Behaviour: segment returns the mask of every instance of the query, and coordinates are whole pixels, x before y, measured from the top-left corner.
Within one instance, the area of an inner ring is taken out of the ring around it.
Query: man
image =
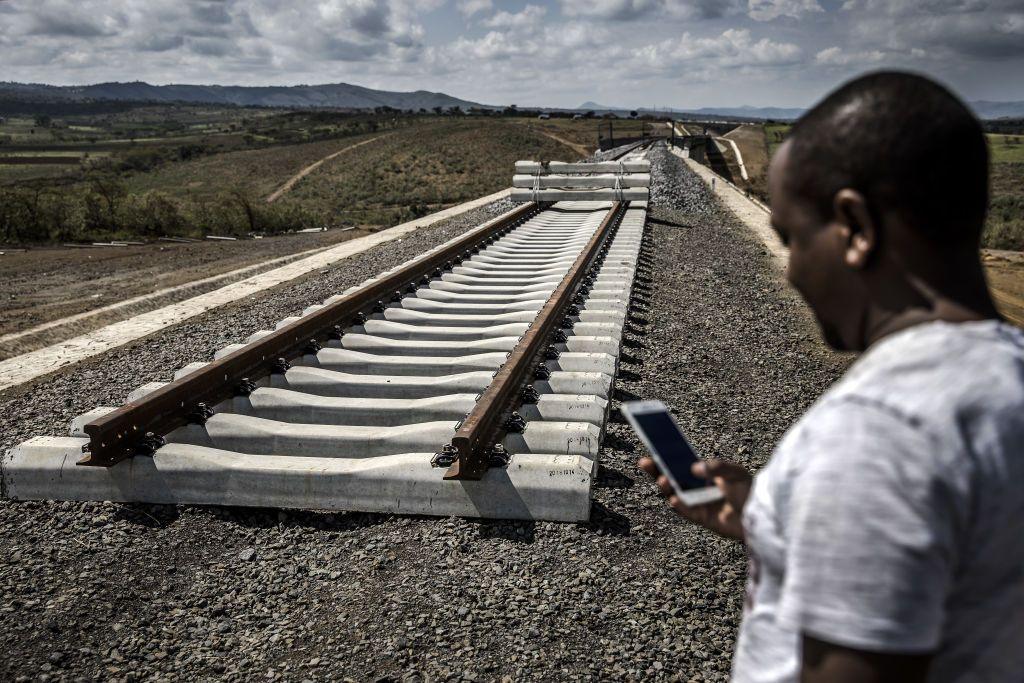
[[[686,507],[672,495],[669,502],[683,516],[725,536],[746,541],[749,551],[748,598],[733,663],[735,681],[1024,681],[1024,332],[1001,321],[987,289],[978,253],[987,202],[988,152],[980,124],[950,91],[922,77],[903,73],[874,73],[845,84],[803,117],[775,156],[769,173],[773,225],[790,250],[787,277],[813,310],[827,342],[837,350],[867,351],[786,435],[755,480],[739,465],[713,460],[694,465],[694,472],[721,487],[726,501],[703,507]],[[655,464],[645,457],[639,465],[657,475]],[[667,480],[659,476],[659,488],[671,495]]]

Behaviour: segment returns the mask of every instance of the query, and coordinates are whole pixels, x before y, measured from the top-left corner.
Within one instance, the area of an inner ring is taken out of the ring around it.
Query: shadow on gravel
[[[625,489],[632,488],[635,484],[635,480],[621,472],[607,467],[603,465],[599,465],[597,476],[594,482],[594,488],[611,489]]]
[[[631,312],[628,317],[628,321],[633,324],[645,326],[649,323],[649,319],[641,316],[636,315]]]
[[[170,525],[179,519],[180,513],[177,505],[129,504],[122,504],[113,515],[115,521],[125,521],[129,523],[150,528],[162,528]]]
[[[614,433],[610,433],[605,436],[603,445],[604,449],[620,451],[624,453],[631,454],[635,452],[635,445],[631,442]]]
[[[620,369],[616,375],[617,379],[625,381],[636,382],[640,381],[642,379],[641,375],[635,372],[630,370]]]
[[[327,530],[354,530],[375,527],[388,521],[392,517],[387,514],[338,511],[290,510],[273,508],[205,507],[200,509],[211,515],[246,528],[266,529],[280,526]]]
[[[631,524],[629,518],[622,514],[611,510],[600,502],[594,501],[592,505],[590,522],[577,524],[577,528],[582,531],[613,536],[629,536],[631,531]]]
[[[527,544],[531,544],[535,541],[536,522],[526,520],[520,521],[498,520],[477,520],[479,539],[500,539]]]
[[[693,227],[684,223],[679,223],[666,220],[659,218],[655,218],[649,216],[646,222],[669,227],[684,228],[688,229]]]
[[[620,401],[632,401],[641,400],[641,396],[628,390],[618,387],[613,390],[613,399]]]

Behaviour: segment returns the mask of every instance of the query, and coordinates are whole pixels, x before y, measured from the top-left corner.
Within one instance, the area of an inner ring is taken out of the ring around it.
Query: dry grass
[[[388,225],[446,206],[488,194],[510,186],[516,159],[564,159],[574,155],[573,150],[526,126],[499,119],[467,119],[435,122],[400,131],[377,142],[331,160],[298,183],[279,203],[314,207],[325,216],[340,217],[343,221],[364,225]]]
[[[367,135],[315,142],[225,153],[167,165],[147,173],[137,174],[125,180],[125,188],[133,192],[160,191],[175,197],[203,200],[225,191],[238,191],[256,197],[268,196],[305,167],[329,155],[359,142],[373,138],[376,134]]]
[[[122,239],[138,236],[268,233],[332,225],[387,226],[510,186],[516,159],[577,159],[576,150],[529,126],[498,118],[419,117],[382,123],[377,131],[314,142],[280,144],[260,149],[208,153],[185,160],[163,160],[153,164],[145,157],[131,170],[100,169],[71,178],[60,185],[0,186],[0,241],[21,242]],[[265,200],[292,178],[318,161],[324,161],[271,204]]]

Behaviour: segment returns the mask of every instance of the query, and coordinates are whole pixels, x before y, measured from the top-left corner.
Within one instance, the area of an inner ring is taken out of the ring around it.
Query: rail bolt
[[[431,461],[431,465],[434,467],[448,467],[453,464],[457,456],[457,451],[453,445],[449,444],[445,444],[442,448],[442,450],[434,455]]]
[[[166,444],[166,440],[163,436],[157,435],[152,432],[147,432],[143,438],[139,441],[135,450],[137,454],[150,456],[154,454],[158,449]]]
[[[504,429],[509,432],[522,433],[525,429],[527,423],[523,417],[517,412],[513,411],[505,421],[504,424]]]
[[[236,387],[234,392],[236,396],[245,397],[250,396],[257,388],[257,384],[248,378],[242,378]]]
[[[508,465],[511,457],[502,444],[494,444],[488,451],[488,467],[504,467]]]
[[[198,402],[195,406],[187,415],[186,418],[188,422],[201,425],[205,424],[214,414],[213,408],[202,402]]]

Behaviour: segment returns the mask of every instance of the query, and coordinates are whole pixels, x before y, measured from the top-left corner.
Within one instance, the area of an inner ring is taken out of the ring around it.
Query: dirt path
[[[539,133],[559,143],[571,148],[583,157],[588,157],[591,153],[584,145],[572,142],[566,139],[551,133],[542,130],[538,130]]]
[[[314,171],[323,164],[343,153],[357,148],[388,136],[386,135],[381,135],[349,146],[328,155],[304,168],[285,182],[280,188],[267,197],[266,203],[272,203],[292,189],[297,182]]]
[[[996,250],[983,250],[983,262],[991,290],[1001,313],[1010,321],[1024,329],[1024,252],[1019,252]]]

